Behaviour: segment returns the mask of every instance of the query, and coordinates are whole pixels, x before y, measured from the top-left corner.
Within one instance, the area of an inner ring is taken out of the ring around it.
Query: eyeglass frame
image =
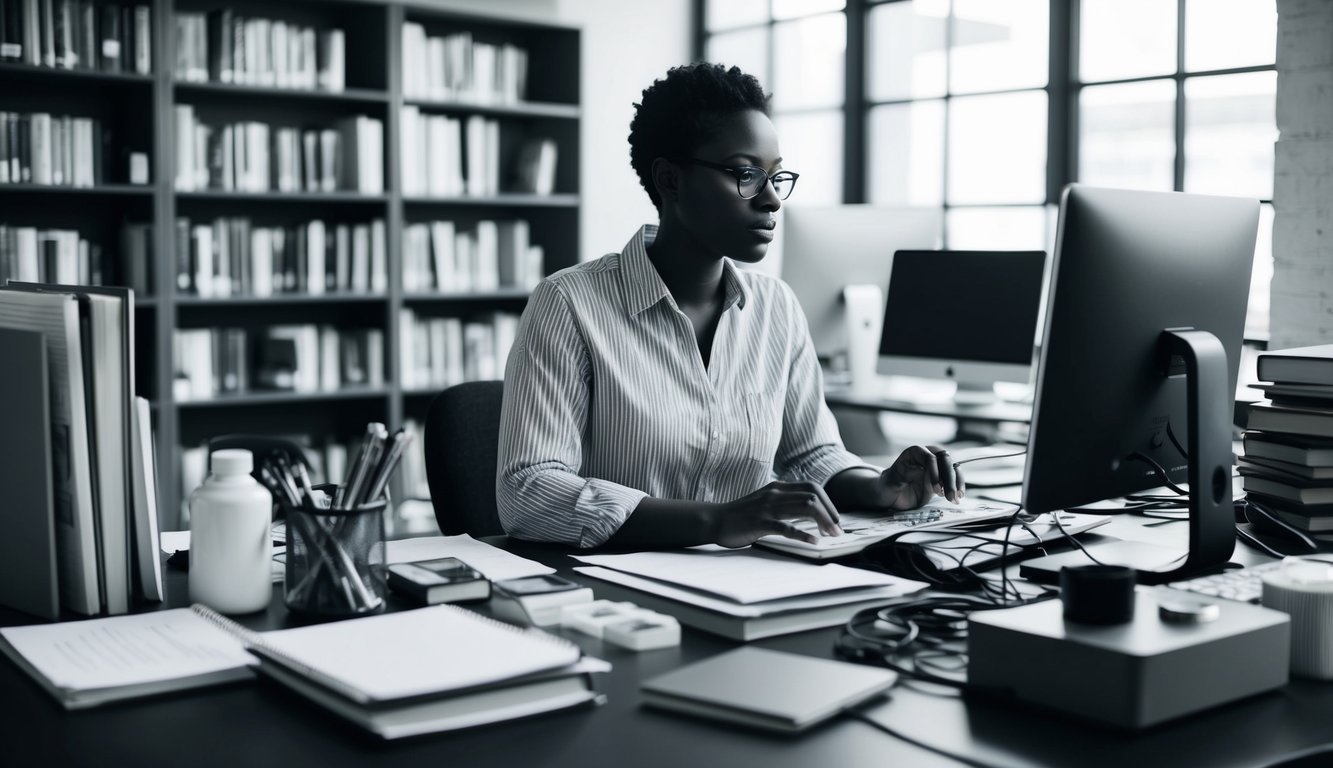
[[[789,198],[800,176],[797,172],[784,169],[772,174],[762,168],[750,165],[730,166],[696,158],[688,158],[686,162],[717,170],[726,172],[732,175],[736,182],[738,195],[745,201],[759,196],[763,191],[776,177],[784,175],[789,176],[791,181],[791,186],[786,195],[780,196],[779,199],[784,201]],[[763,178],[754,193],[748,196],[742,193],[741,188],[742,181],[739,174],[746,171],[753,171],[762,174]]]

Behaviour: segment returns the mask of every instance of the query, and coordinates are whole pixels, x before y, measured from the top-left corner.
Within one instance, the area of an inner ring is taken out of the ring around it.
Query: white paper
[[[173,554],[177,551],[190,549],[190,530],[184,530],[182,531],[163,531],[160,533],[161,549],[164,553]]]
[[[595,566],[582,566],[572,569],[580,574],[732,616],[743,618],[756,618],[769,615],[815,609],[831,606],[876,599],[888,600],[926,588],[929,584],[893,577],[895,584],[768,601],[747,605],[646,579],[630,574]]]
[[[556,573],[555,569],[477,540],[466,534],[448,537],[442,536],[414,538],[386,542],[386,564],[411,562],[449,557],[456,557],[482,573],[488,580],[495,581]]]
[[[256,660],[245,650],[241,641],[188,609],[174,609],[149,613],[81,621],[0,629],[0,633],[34,667],[58,687],[80,690],[146,683],[205,674],[254,664]]]
[[[833,564],[818,565],[750,550],[718,550],[710,548],[670,552],[650,552],[615,555],[573,555],[575,559],[588,564],[602,566],[717,595],[746,604],[847,589],[898,584],[900,580],[890,575]]]

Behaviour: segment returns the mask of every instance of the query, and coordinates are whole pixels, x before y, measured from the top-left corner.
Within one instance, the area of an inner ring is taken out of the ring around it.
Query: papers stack
[[[708,545],[678,552],[653,552],[618,555],[587,555],[574,558],[588,565],[574,568],[579,574],[599,579],[598,595],[613,600],[624,600],[677,618],[681,623],[735,640],[745,641],[841,624],[862,608],[882,603],[926,587],[925,583],[839,565],[805,563],[751,549],[730,550]]]

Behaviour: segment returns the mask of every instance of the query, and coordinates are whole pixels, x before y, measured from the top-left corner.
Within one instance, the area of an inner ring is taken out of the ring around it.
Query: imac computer
[[[1023,504],[1029,513],[1044,513],[1175,483],[1188,482],[1189,550],[1185,552],[1124,541],[1091,550],[1100,562],[1136,566],[1141,584],[1174,581],[1226,562],[1234,551],[1231,421],[1259,213],[1258,200],[1175,193],[1155,193],[1092,188],[1074,184],[1065,189],[1061,201],[1049,299],[1037,370],[1035,398],[1023,487]],[[1034,578],[1055,578],[1060,564],[1089,564],[1086,554],[1071,552],[1025,563],[1020,572]]]
[[[834,372],[850,371],[853,384],[868,384],[867,378],[873,378],[874,357],[883,306],[883,292],[888,283],[895,250],[936,247],[941,238],[942,216],[940,209],[898,208],[864,205],[844,205],[823,207],[787,207],[779,234],[782,251],[782,277],[792,288],[807,317],[817,356]]]
[[[880,374],[952,380],[957,383],[955,402],[959,405],[983,404],[995,400],[994,383],[1002,382],[1030,383],[1047,254],[1041,251],[901,251],[895,255],[883,315],[877,367]]]

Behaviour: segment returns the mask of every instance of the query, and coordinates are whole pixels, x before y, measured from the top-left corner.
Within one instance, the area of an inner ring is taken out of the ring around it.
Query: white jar
[[[268,490],[250,476],[253,466],[252,452],[242,449],[224,449],[212,453],[212,473],[191,495],[189,503],[191,536],[189,578],[189,598],[224,613],[246,613],[266,609],[272,595],[271,574],[272,548],[270,526],[273,500]]]

